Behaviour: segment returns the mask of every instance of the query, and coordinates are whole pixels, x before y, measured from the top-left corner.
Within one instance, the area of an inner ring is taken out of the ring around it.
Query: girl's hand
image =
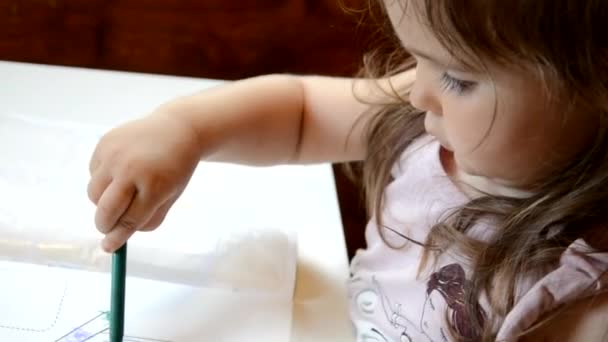
[[[97,205],[95,220],[96,228],[105,235],[101,247],[108,252],[113,252],[121,246],[137,231],[148,231],[156,229],[163,221],[168,211],[183,191],[190,179],[200,159],[201,152],[198,143],[196,131],[184,119],[165,112],[157,112],[145,118],[130,122],[111,130],[101,138],[93,154],[89,165],[91,177],[88,187],[88,195],[91,201]]]

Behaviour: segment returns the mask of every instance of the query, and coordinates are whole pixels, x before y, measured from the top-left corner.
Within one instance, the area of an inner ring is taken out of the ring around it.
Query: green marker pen
[[[111,296],[110,319],[110,342],[122,342],[124,334],[125,299],[126,285],[127,252],[127,245],[126,243],[113,254],[112,258],[111,285]]]

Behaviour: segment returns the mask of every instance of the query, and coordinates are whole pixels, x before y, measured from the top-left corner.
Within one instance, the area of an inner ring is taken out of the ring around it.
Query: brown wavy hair
[[[575,239],[584,238],[596,249],[607,251],[605,224],[608,194],[608,36],[604,33],[608,15],[608,2],[604,0],[422,0],[413,2],[405,0],[392,0],[422,7],[417,9],[440,43],[460,62],[483,68],[486,61],[532,73],[543,80],[550,98],[560,103],[566,116],[584,111],[597,115],[599,124],[593,144],[568,164],[535,186],[532,196],[523,199],[488,195],[474,199],[463,206],[447,213],[432,229],[426,241],[410,241],[424,246],[426,250],[420,269],[437,254],[455,247],[472,262],[471,285],[466,294],[468,312],[475,312],[478,299],[482,293],[487,293],[491,308],[484,325],[471,314],[476,335],[483,341],[493,341],[505,316],[513,307],[519,295],[516,286],[522,279],[539,279],[558,264],[560,255]],[[385,188],[391,181],[390,169],[409,144],[424,133],[424,113],[414,108],[407,100],[409,89],[394,87],[389,93],[391,101],[372,104],[367,123],[367,158],[361,165],[363,187],[369,212],[373,214],[382,235],[385,230],[399,231],[398,227],[384,227],[381,215]],[[366,56],[361,76],[365,79],[378,79],[399,74],[415,66],[415,62],[401,49],[391,27],[381,30],[386,40],[380,49]],[[499,228],[489,240],[476,240],[467,233],[482,218],[490,218]],[[382,2],[370,1],[370,13],[382,22],[388,22]],[[532,328],[548,320],[550,316]],[[594,240],[588,237],[595,233]]]

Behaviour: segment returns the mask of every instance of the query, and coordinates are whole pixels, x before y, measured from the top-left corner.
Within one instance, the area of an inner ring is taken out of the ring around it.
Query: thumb
[[[101,245],[103,250],[109,253],[113,253],[114,252],[126,243],[129,238],[135,233],[135,230],[122,226],[118,226],[107,234],[102,241]]]

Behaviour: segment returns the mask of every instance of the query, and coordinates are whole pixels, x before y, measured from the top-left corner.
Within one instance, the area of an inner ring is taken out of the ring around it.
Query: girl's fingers
[[[126,229],[134,231],[144,227],[144,225],[153,215],[157,210],[162,202],[153,201],[148,197],[143,196],[141,192],[136,192],[130,204],[123,214],[118,218],[116,223],[112,229]]]
[[[135,230],[121,226],[117,226],[104,237],[101,244],[103,250],[109,253],[111,253],[115,251],[123,245],[135,232]]]
[[[87,189],[87,193],[90,200],[96,205],[98,204],[100,198],[108,186],[112,183],[112,178],[110,175],[103,172],[96,172],[91,178],[88,184]]]
[[[121,183],[113,181],[105,190],[99,199],[95,216],[95,225],[100,232],[106,234],[110,232],[117,224],[121,218],[130,207],[136,193],[136,189],[134,185]]]
[[[116,223],[107,233],[102,242],[102,248],[107,252],[113,252],[119,248],[145,223],[150,220],[157,208],[154,207],[150,201],[145,201],[139,193],[135,192],[131,195],[132,200],[122,215],[123,216],[118,217]]]
[[[147,212],[144,207],[139,204],[141,202],[136,195],[128,209],[123,216],[119,218],[117,223],[105,237],[102,242],[102,248],[107,252],[113,252],[119,248],[138,230],[144,231],[156,229],[162,222],[166,216],[169,210],[177,198],[170,199],[154,211],[154,214],[143,224],[139,224],[134,222],[142,222],[140,218],[146,216],[145,212]]]
[[[89,171],[89,172],[91,175],[97,170],[101,163],[99,159],[96,156],[96,151],[95,151],[89,162],[89,167],[88,165]]]
[[[174,197],[165,202],[162,206],[160,206],[148,221],[144,224],[142,226],[140,230],[145,231],[149,231],[153,230],[157,228],[161,225],[165,218],[168,212],[177,199],[177,197]]]

